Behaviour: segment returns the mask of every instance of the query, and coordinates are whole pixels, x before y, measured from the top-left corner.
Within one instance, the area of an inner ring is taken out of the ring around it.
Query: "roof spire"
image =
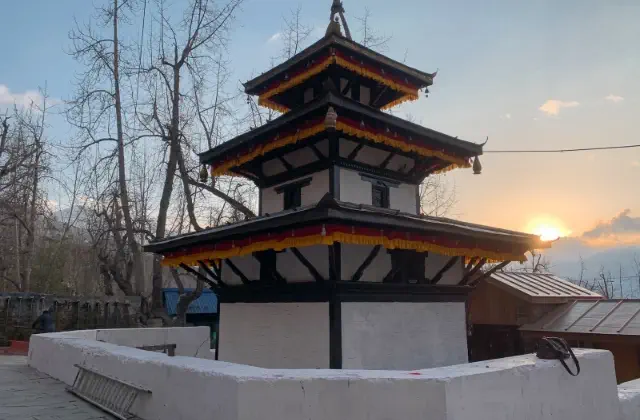
[[[331,7],[330,22],[330,26],[334,25],[333,24],[335,15],[338,14],[344,28],[346,37],[350,40],[352,40],[351,34],[344,14],[345,11],[341,0],[333,0],[333,3]],[[329,33],[333,31],[326,32]]]

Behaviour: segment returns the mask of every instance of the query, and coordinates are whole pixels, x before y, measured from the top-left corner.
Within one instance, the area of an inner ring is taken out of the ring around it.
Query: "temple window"
[[[389,208],[390,204],[389,199],[389,188],[385,185],[376,184],[372,184],[372,205],[376,207],[385,208]]]
[[[312,177],[297,181],[297,182],[281,186],[275,189],[276,192],[283,195],[283,210],[293,209],[301,207],[302,203],[302,188],[307,186],[311,184]]]

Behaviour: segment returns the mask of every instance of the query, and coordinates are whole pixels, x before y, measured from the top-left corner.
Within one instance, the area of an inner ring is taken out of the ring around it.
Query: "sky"
[[[371,12],[373,29],[392,37],[384,53],[422,71],[439,71],[429,97],[402,106],[395,115],[409,115],[419,124],[479,144],[489,138],[485,150],[557,149],[640,143],[636,127],[640,109],[640,24],[640,3],[636,0],[598,1],[590,0],[480,1],[393,0],[344,0],[348,20],[355,27],[366,6]],[[453,215],[463,220],[517,230],[534,231],[545,225],[595,245],[635,242],[640,235],[640,148],[627,150],[565,154],[490,154],[480,157],[484,168],[482,175],[474,176],[471,170],[458,170],[445,177],[456,188],[457,202]],[[92,14],[92,4],[99,4],[101,0],[31,0],[4,4],[0,28],[3,58],[0,62],[0,106],[27,101],[45,82],[52,97],[62,101],[71,97],[77,65],[68,54],[68,33],[76,21],[86,22]],[[273,56],[278,54],[283,15],[301,5],[304,22],[315,28],[313,42],[322,35],[328,21],[331,0],[247,0],[240,12],[228,50],[234,77],[241,82],[268,69]],[[51,118],[49,135],[62,143],[72,134],[61,115]],[[187,0],[173,0],[176,11]]]

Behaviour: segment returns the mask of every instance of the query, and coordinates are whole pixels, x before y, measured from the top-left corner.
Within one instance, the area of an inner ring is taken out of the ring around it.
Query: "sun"
[[[554,217],[545,216],[536,218],[530,221],[526,230],[526,231],[539,236],[544,241],[554,241],[562,237],[567,237],[570,233],[561,221]]]

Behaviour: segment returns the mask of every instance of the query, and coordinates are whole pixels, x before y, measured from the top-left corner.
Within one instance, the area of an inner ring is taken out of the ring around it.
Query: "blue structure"
[[[216,295],[211,290],[205,289],[200,297],[189,305],[187,315],[217,315],[218,311],[218,300]],[[168,315],[174,317],[177,313],[177,306],[179,299],[179,289],[175,288],[163,288],[164,305]],[[185,292],[190,292],[194,289],[185,289]]]

